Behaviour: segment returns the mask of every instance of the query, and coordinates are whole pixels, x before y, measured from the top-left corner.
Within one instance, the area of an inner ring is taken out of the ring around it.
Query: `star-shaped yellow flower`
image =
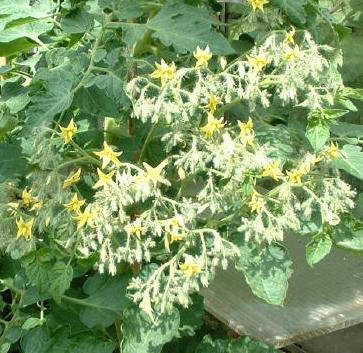
[[[252,196],[251,200],[249,204],[251,208],[252,212],[255,211],[258,213],[262,213],[265,208],[265,202],[261,195],[255,191],[254,191],[252,195]]]
[[[76,183],[80,180],[81,170],[81,168],[79,168],[75,173],[65,180],[64,179],[63,186],[64,189],[71,186],[72,185]]]
[[[268,62],[267,58],[263,56],[259,56],[255,57],[247,56],[248,61],[252,66],[256,72],[260,72],[261,71],[267,66]]]
[[[146,229],[147,228],[143,226],[140,218],[137,218],[135,221],[125,227],[128,232],[135,236],[140,240]]]
[[[95,189],[102,187],[104,187],[112,183],[112,178],[115,173],[115,171],[114,170],[107,174],[103,173],[99,168],[97,168],[97,172],[99,177],[99,179],[95,185],[92,187]]]
[[[63,205],[71,212],[79,213],[80,211],[81,205],[82,207],[85,203],[85,200],[79,199],[77,193],[75,193],[72,199],[69,203]]]
[[[66,144],[70,142],[73,138],[74,136],[77,132],[77,127],[74,122],[72,118],[68,126],[66,127],[60,127],[61,131],[60,136],[64,139],[64,143]]]
[[[216,95],[211,95],[209,98],[209,110],[212,115],[215,111],[216,111],[217,107],[221,102],[221,100],[220,98],[215,96]]]
[[[289,44],[293,45],[295,44],[294,35],[295,37],[295,32],[296,32],[294,27],[292,27],[292,30],[288,32],[287,33],[285,38],[283,42],[285,43],[283,44]]]
[[[187,278],[190,278],[201,273],[202,269],[200,265],[191,257],[186,258],[186,259],[184,264],[179,265],[179,267],[183,272]]]
[[[303,170],[299,168],[300,169],[294,169],[290,171],[287,171],[287,174],[291,183],[294,185],[301,185],[302,183],[301,179],[305,174]]]
[[[205,134],[207,138],[211,138],[214,134],[214,133],[219,131],[220,130],[224,127],[225,123],[223,123],[223,116],[221,119],[217,119],[210,113],[208,113],[208,120],[206,125],[201,128],[200,128]]]
[[[28,192],[27,188],[25,188],[22,193],[22,200],[24,204],[26,207],[30,207],[33,202],[34,199],[31,194],[31,188]]]
[[[300,51],[298,46],[296,44],[294,48],[287,48],[283,56],[286,61],[296,61],[299,59],[300,55]]]
[[[240,137],[242,141],[245,145],[249,145],[252,146],[253,144],[255,134],[254,133],[253,127],[253,122],[251,118],[249,117],[248,121],[245,123],[238,121],[238,125],[240,129]]]
[[[20,220],[16,220],[17,228],[18,226],[17,238],[22,237],[23,237],[27,240],[29,240],[31,238],[32,234],[32,228],[34,221],[34,219],[29,220],[31,221],[26,222],[24,221],[22,217],[21,216]]]
[[[277,181],[278,180],[282,177],[283,174],[280,169],[278,160],[277,160],[271,164],[265,166],[264,169],[262,176],[265,177],[271,177],[275,180]]]
[[[112,148],[108,145],[106,141],[104,143],[104,148],[103,150],[98,152],[94,152],[94,154],[98,156],[102,161],[102,169],[104,169],[111,161],[117,167],[119,167],[121,163],[118,159],[118,157],[123,153],[121,152],[114,152]]]
[[[212,54],[208,45],[203,51],[199,46],[198,46],[196,50],[193,54],[197,61],[195,67],[198,68],[207,68],[209,60],[212,58]]]
[[[87,225],[88,226],[92,228],[94,228],[95,227],[94,222],[97,218],[97,213],[94,209],[92,212],[91,207],[91,205],[87,205],[87,206],[84,211],[85,212],[79,212],[77,216],[75,218],[77,221],[78,222],[77,229],[79,229]]]
[[[163,86],[166,82],[175,78],[176,68],[175,64],[173,61],[169,66],[162,58],[160,64],[156,63],[155,62],[156,69],[154,72],[150,74],[150,77],[161,80],[161,83]]]
[[[339,148],[337,144],[331,143],[331,145],[325,151],[325,152],[328,157],[329,158],[333,160],[338,158],[340,154],[340,152]]]
[[[169,181],[164,178],[161,174],[163,170],[168,163],[168,161],[164,159],[159,165],[154,168],[152,167],[148,164],[144,162],[143,165],[146,170],[146,172],[145,179],[152,182],[154,186],[156,186],[158,182],[162,183],[166,185],[170,185]]]
[[[258,9],[262,11],[265,9],[263,9],[264,5],[265,5],[269,3],[269,1],[265,0],[248,0],[253,8],[254,12],[257,8]]]

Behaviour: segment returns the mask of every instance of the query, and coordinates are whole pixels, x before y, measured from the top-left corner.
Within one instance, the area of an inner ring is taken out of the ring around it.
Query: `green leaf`
[[[340,122],[335,125],[332,125],[331,130],[333,133],[339,136],[344,136],[357,137],[359,138],[363,137],[363,125],[353,124],[344,122]]]
[[[82,307],[80,313],[80,319],[87,327],[92,328],[97,326],[106,327],[110,326],[117,318],[121,316],[123,310],[130,305],[130,301],[126,296],[126,290],[129,280],[129,276],[125,274],[113,277],[96,274],[95,276],[89,278],[84,285],[84,291],[89,295],[87,298],[79,300]]]
[[[206,9],[198,8],[188,5],[180,1],[169,0],[159,13],[146,24],[119,24],[126,32],[126,43],[130,46],[134,45],[148,29],[153,32],[152,36],[158,39],[166,46],[173,46],[176,51],[183,53],[187,51],[193,52],[198,45],[203,49],[208,45],[214,55],[226,54],[225,55],[234,53],[233,49],[221,33],[218,33],[212,29],[212,25],[217,23]]]
[[[71,266],[64,263],[65,262],[57,261],[52,267],[49,273],[49,277],[50,281],[47,290],[52,296],[54,298],[59,301],[61,296],[70,286],[71,281],[73,277],[73,270]]]
[[[19,39],[5,43],[0,43],[0,56],[8,57],[11,56],[18,54],[22,52],[28,51],[28,50],[37,46],[35,43],[25,38],[21,38]]]
[[[17,142],[12,144],[0,144],[0,154],[1,158],[0,171],[0,182],[13,177],[26,174],[27,169],[27,164],[26,160],[22,154],[22,150],[19,143]]]
[[[173,339],[178,333],[180,319],[178,310],[174,309],[156,318],[155,323],[152,323],[146,313],[135,307],[131,307],[124,311],[123,322],[123,328],[124,340],[122,346],[122,353],[157,353],[161,352],[163,345]]]
[[[307,14],[304,7],[307,3],[307,0],[271,0],[271,4],[272,4],[278,7],[289,17],[292,22],[298,25],[302,25],[306,23]]]
[[[46,1],[36,1],[31,5],[29,5],[29,1],[19,0],[13,0],[10,2],[6,0],[0,0],[0,15],[1,19],[0,26],[1,31],[5,26],[9,26],[16,20],[22,19],[26,19],[30,20],[44,18],[52,11],[53,6],[52,2]]]
[[[11,114],[15,114],[24,109],[30,101],[28,94],[28,89],[20,84],[16,82],[12,82],[5,84],[2,88],[1,101],[4,101],[6,106],[8,107]]]
[[[24,353],[99,353],[112,353],[115,348],[115,344],[98,337],[94,334],[89,333],[85,333],[69,336],[69,331],[67,327],[59,330],[50,337],[46,329],[41,328],[37,328],[30,331],[23,339],[21,344],[24,351]]]
[[[349,250],[358,251],[363,251],[363,229],[357,231],[353,231],[348,227],[344,225],[339,225],[333,229],[333,238],[336,246]]]
[[[203,337],[203,341],[199,344],[195,352],[196,353],[225,353],[227,352],[228,342],[227,340],[219,339],[213,340],[211,336],[207,335]]]
[[[334,164],[336,168],[344,170],[350,174],[362,180],[363,180],[363,155],[362,148],[358,146],[352,145],[344,145],[341,151],[341,155],[338,159]]]
[[[14,27],[8,28],[0,32],[0,43],[6,43],[22,38],[28,38],[38,43],[39,43],[39,36],[49,31],[53,28],[53,23],[37,22],[31,22]]]
[[[344,64],[342,68],[342,73],[344,80],[345,84],[356,85],[361,86],[363,79],[363,69],[361,57],[361,53],[363,52],[363,36],[358,34],[353,33],[352,35],[345,37],[341,44],[343,49]]]
[[[47,81],[45,85],[46,89],[46,92],[41,92],[31,97],[31,102],[34,104],[27,110],[26,130],[27,132],[32,130],[33,128],[48,125],[56,114],[60,113],[69,108],[73,100],[73,95],[72,86],[74,82],[74,76],[65,65],[51,70],[46,70],[39,79],[46,75]]]
[[[203,324],[204,310],[204,300],[202,296],[196,294],[196,295],[192,296],[192,304],[186,308],[179,308],[180,318],[180,330],[183,334],[192,336]]]
[[[315,264],[319,262],[329,254],[331,250],[332,245],[332,241],[330,237],[325,235],[319,235],[318,238],[313,239],[313,240],[306,245],[306,258],[308,263],[312,268],[314,264]]]
[[[292,263],[285,248],[281,245],[277,243],[265,244],[258,245],[251,242],[247,242],[239,241],[239,246],[241,253],[239,260],[235,263],[236,269],[244,273],[246,281],[255,295],[260,298],[271,304],[278,305],[282,305],[286,296],[288,285],[288,280],[292,273]]]
[[[308,126],[306,133],[306,136],[314,150],[314,151],[318,151],[324,146],[328,139],[329,139],[330,135],[329,127],[325,125],[320,124],[312,126]]]
[[[73,13],[69,16],[62,18],[61,25],[63,31],[67,33],[83,33],[89,31],[90,31],[93,26],[94,21],[93,16],[83,9]]]

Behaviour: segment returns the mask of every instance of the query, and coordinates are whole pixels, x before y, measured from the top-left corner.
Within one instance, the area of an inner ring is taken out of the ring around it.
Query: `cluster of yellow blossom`
[[[25,188],[22,193],[22,201],[25,206],[31,209],[30,210],[30,211],[37,210],[41,209],[44,203],[37,198],[32,196],[31,193],[32,190],[27,191],[27,188]]]
[[[22,217],[20,217],[20,220],[16,220],[16,223],[18,228],[17,237],[23,237],[27,240],[29,240],[31,238],[32,234],[32,227],[34,223],[34,219],[33,218],[31,219],[27,222],[24,221]]]
[[[190,278],[201,273],[202,269],[200,264],[192,257],[191,256],[187,256],[184,263],[179,265],[180,270],[183,271],[183,272],[187,278]]]
[[[77,132],[77,127],[74,122],[73,117],[67,127],[60,127],[61,131],[60,136],[64,139],[64,143],[67,144],[71,141],[72,141],[74,136]]]
[[[238,121],[238,125],[240,129],[240,138],[242,142],[246,145],[248,145],[252,146],[253,144],[254,139],[255,135],[254,131],[254,127],[252,119],[249,117],[248,121],[245,123]]]
[[[264,56],[258,56],[252,57],[247,55],[247,59],[250,64],[257,73],[261,71],[266,67],[268,63],[268,59]]]
[[[151,78],[159,79],[161,80],[161,84],[163,85],[168,81],[172,80],[175,78],[176,68],[175,64],[173,61],[169,66],[162,58],[160,64],[156,63],[155,64],[156,66],[156,70],[152,73],[150,75]]]
[[[203,51],[199,46],[198,46],[196,50],[193,54],[196,60],[197,60],[195,66],[197,69],[202,68],[207,68],[209,60],[212,58],[212,54],[208,45]]]
[[[264,210],[265,206],[265,202],[263,198],[258,192],[254,191],[253,191],[250,203],[249,204],[250,208],[251,207],[252,212],[255,211],[258,213],[260,213]]]
[[[217,132],[222,129],[225,124],[224,122],[223,124],[223,117],[219,119],[216,119],[213,115],[212,113],[208,113],[207,124],[201,128],[201,132],[202,130],[205,134],[207,138],[211,138],[214,134],[216,132]]]
[[[256,11],[256,9],[258,9],[262,11],[264,11],[264,8],[263,10],[264,5],[268,4],[270,2],[267,0],[248,0],[248,1],[251,5],[254,11]]]
[[[140,218],[136,218],[136,220],[130,224],[125,227],[125,230],[136,237],[140,240],[141,240],[141,236],[145,233],[146,229],[147,228],[142,225],[142,222]]]
[[[182,219],[179,217],[174,217],[163,221],[163,225],[164,225],[166,231],[170,238],[170,244],[174,243],[172,242],[180,241],[185,239],[187,234],[186,232],[187,230]]]
[[[286,61],[296,61],[299,59],[300,55],[300,51],[299,47],[295,43],[295,38],[294,40],[295,32],[295,28],[291,28],[293,29],[287,33],[285,38],[283,42],[286,46],[285,52],[284,52],[283,56]]]

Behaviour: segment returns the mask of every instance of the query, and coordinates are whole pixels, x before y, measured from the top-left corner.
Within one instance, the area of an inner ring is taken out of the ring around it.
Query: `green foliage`
[[[247,282],[254,294],[268,303],[276,305],[283,305],[288,286],[288,280],[292,273],[292,263],[285,248],[279,244],[273,244],[258,246],[243,242],[240,246],[241,254],[239,260],[236,264],[237,270],[243,272]]]
[[[332,246],[333,243],[331,239],[328,235],[323,234],[319,234],[319,235],[314,237],[314,239],[307,244],[306,249],[306,257],[308,264],[312,267],[319,262],[330,253]]]

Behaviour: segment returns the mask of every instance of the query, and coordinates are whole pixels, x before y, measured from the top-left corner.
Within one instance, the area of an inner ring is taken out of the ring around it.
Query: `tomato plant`
[[[213,1],[79,0],[0,0],[1,101],[0,106],[0,155],[1,323],[0,352],[94,352],[101,353],[213,352],[275,352],[273,348],[246,338],[232,340],[212,334],[203,320],[203,301],[196,293],[213,280],[216,269],[235,266],[256,296],[272,305],[284,305],[293,262],[284,246],[285,236],[303,236],[309,239],[306,249],[307,262],[314,267],[335,245],[362,252],[360,187],[363,176],[362,127],[357,113],[363,102],[362,71],[351,51],[352,43],[363,48],[359,2],[312,0],[251,0],[229,3]]]

